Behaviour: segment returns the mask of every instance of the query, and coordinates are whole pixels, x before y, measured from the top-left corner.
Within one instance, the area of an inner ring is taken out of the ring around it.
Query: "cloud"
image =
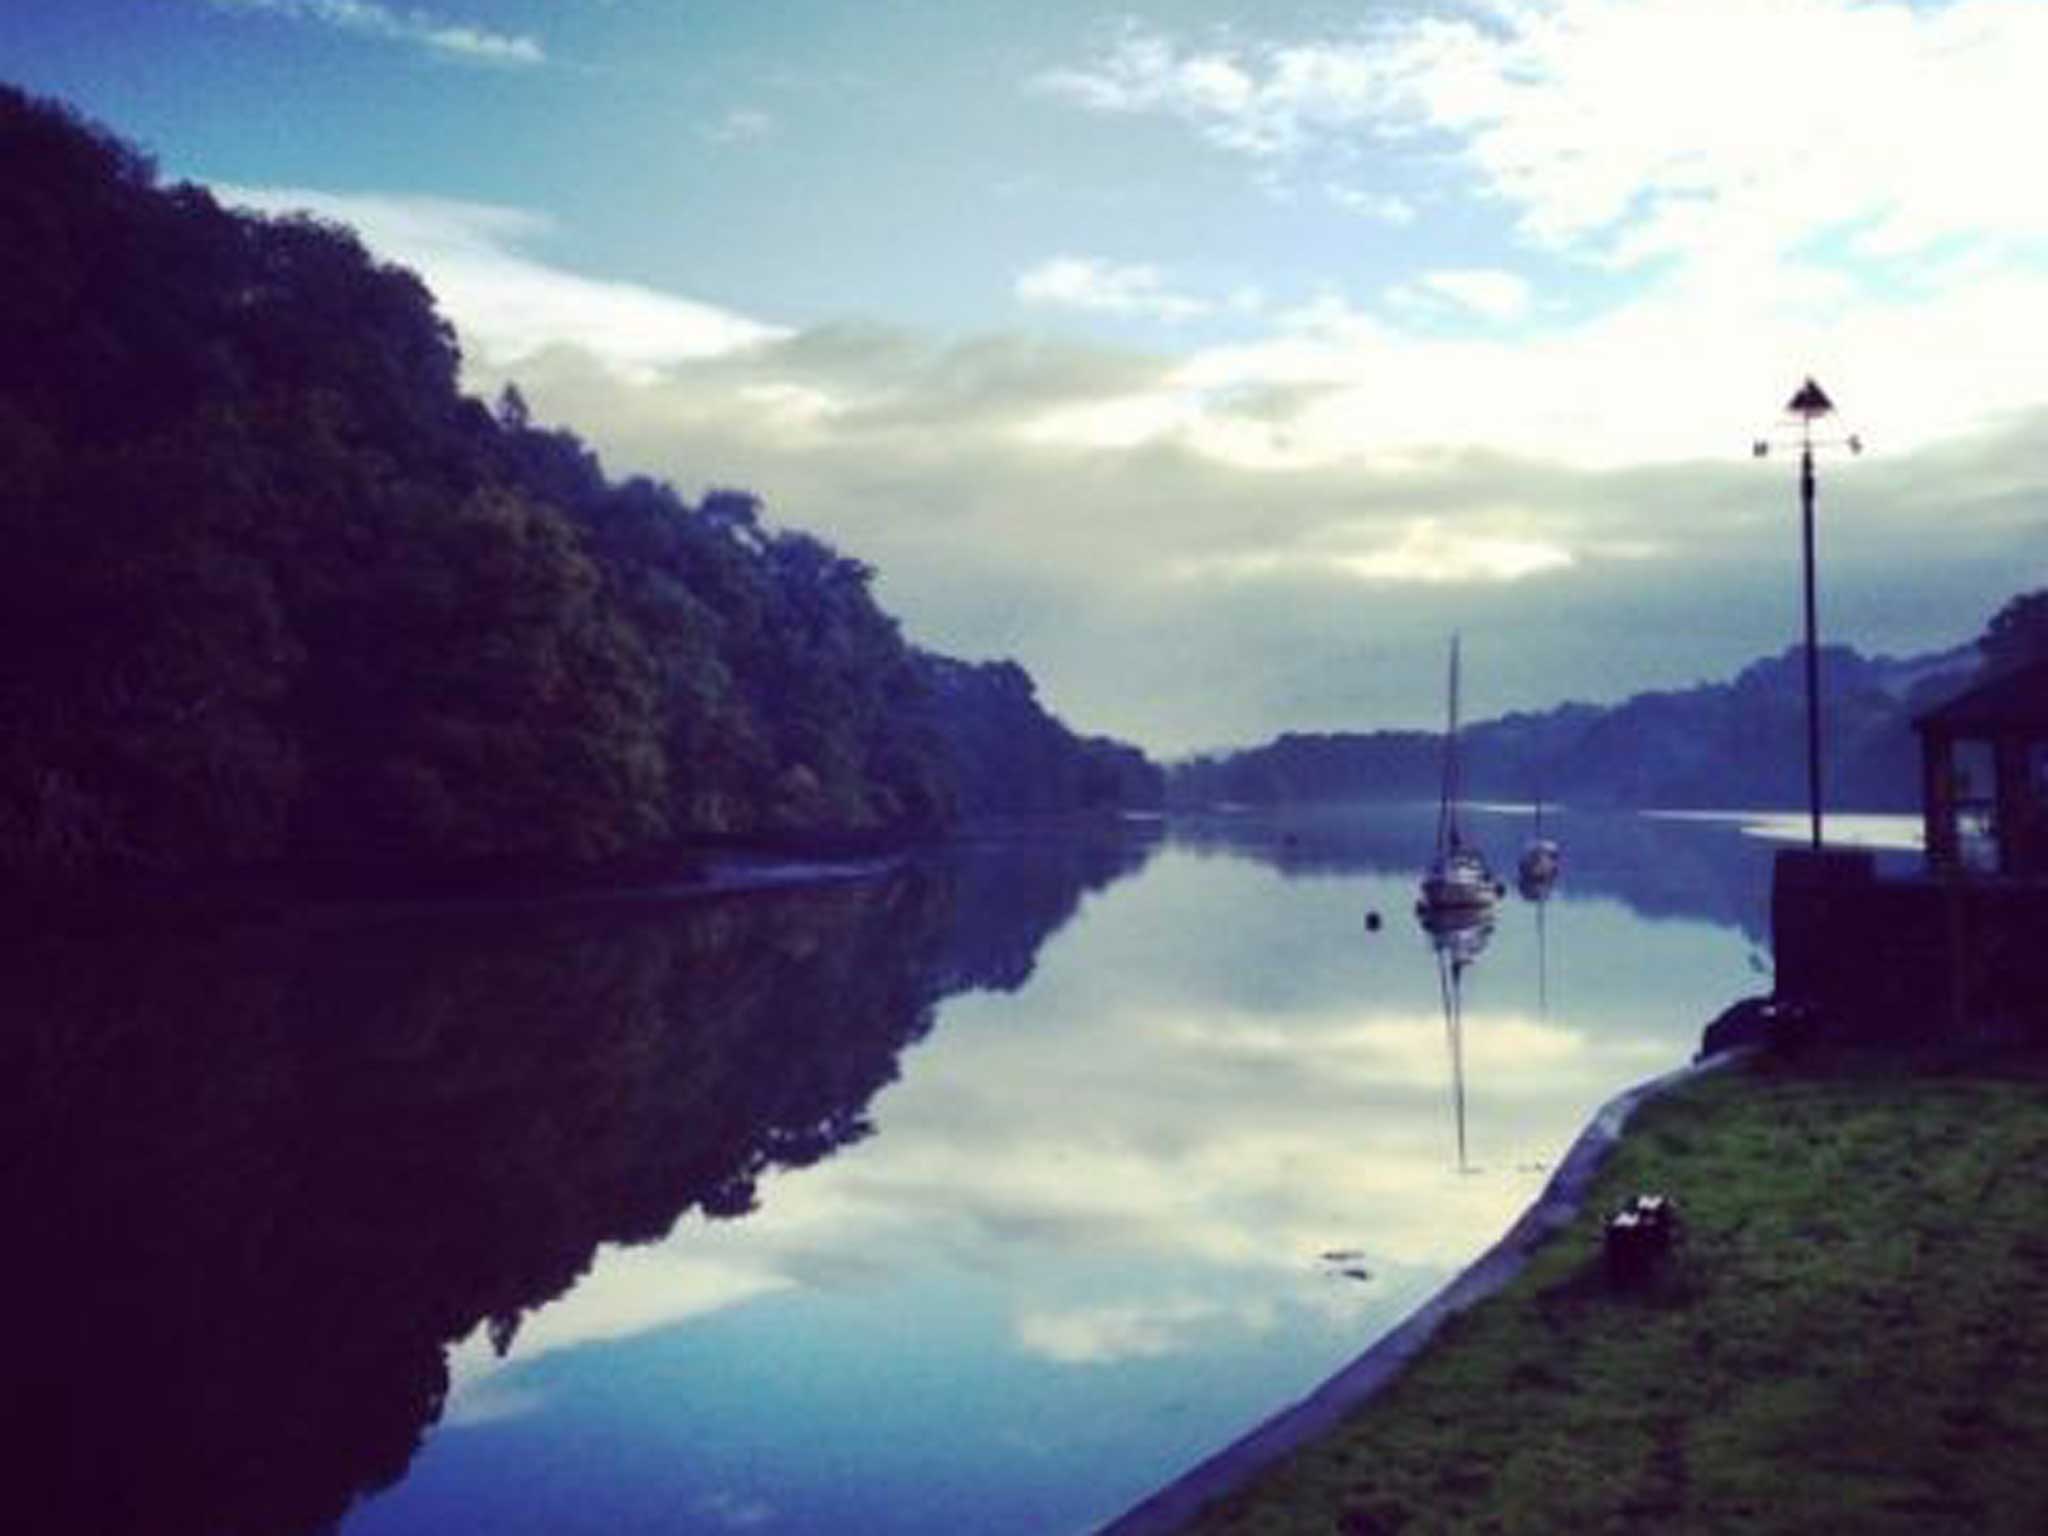
[[[1331,546],[1324,529],[1323,546],[1227,553],[1182,561],[1169,568],[1176,580],[1245,582],[1323,573],[1367,583],[1453,584],[1475,582],[1510,582],[1571,566],[1575,558],[1569,550],[1533,539],[1449,531],[1436,519],[1423,518],[1410,523],[1394,540],[1373,546],[1355,547]]]
[[[1015,655],[1032,669],[1049,704],[1083,729],[1120,731],[1163,751],[1257,739],[1279,730],[1431,722],[1440,706],[1431,656],[1447,626],[1492,653],[1479,712],[1694,683],[1781,647],[1796,630],[1794,485],[1787,469],[1749,460],[1746,443],[1797,379],[1754,364],[1755,378],[1713,352],[1710,315],[1631,359],[1630,338],[1655,341],[1649,317],[1536,346],[1414,339],[1347,311],[1246,347],[1202,348],[1182,362],[1133,350],[999,334],[950,343],[891,328],[826,326],[675,364],[638,383],[576,347],[554,347],[522,360],[516,375],[537,413],[587,433],[615,467],[667,475],[687,490],[738,482],[763,493],[776,515],[832,539],[880,568],[880,595],[919,642],[969,656]],[[1823,469],[1823,597],[1828,635],[1901,652],[1965,639],[2011,591],[2046,581],[2048,419],[2018,411],[1918,448],[1884,438],[1882,452]],[[1945,413],[1983,402],[1985,383],[1922,316],[1919,387],[1952,386]],[[1832,370],[1823,374],[1862,427],[1881,414],[1843,391]]]
[[[1502,324],[1522,318],[1531,306],[1530,284],[1516,273],[1495,269],[1432,270],[1424,273],[1411,284],[1398,286],[1389,292],[1389,300],[1399,308],[1427,310],[1433,302],[1447,301],[1462,310]]]
[[[1412,201],[1397,195],[1371,192],[1340,182],[1324,182],[1324,195],[1329,202],[1339,207],[1396,227],[1402,227],[1414,224],[1420,215]]]
[[[1089,65],[1044,71],[1029,81],[1031,89],[1092,111],[1124,115],[1165,114],[1187,121],[1218,146],[1260,157],[1280,156],[1298,148],[1319,119],[1358,120],[1364,116],[1363,103],[1350,98],[1369,81],[1347,58],[1327,51],[1270,48],[1252,54],[1226,46],[1205,51],[1185,50],[1168,38],[1128,25],[1104,55]]]
[[[1151,265],[1110,263],[1082,257],[1059,256],[1028,270],[1016,279],[1015,296],[1029,304],[1058,306],[1119,316],[1143,316],[1171,323],[1196,317],[1212,309],[1210,303],[1168,290],[1159,271]]]
[[[2028,147],[2048,133],[2048,105],[2032,63],[2048,50],[2048,12],[2030,0],[1964,0],[1928,7],[1897,0],[1742,0],[1707,8],[1682,0],[1505,0],[1460,12],[1398,12],[1341,33],[1288,40],[1191,43],[1129,25],[1091,62],[1038,74],[1032,88],[1095,113],[1173,117],[1217,147],[1267,162],[1361,148],[1382,159],[1420,148],[1465,174],[1470,192],[1510,207],[1530,243],[1627,266],[1713,242],[1788,251],[1830,231],[1848,231],[1858,251],[1871,258],[1923,252],[1960,232],[2033,239],[2048,231],[2048,204],[2012,194],[2029,177]]]
[[[650,380],[665,366],[732,353],[787,334],[785,330],[718,308],[635,284],[586,278],[527,256],[523,249],[552,228],[545,216],[517,208],[427,197],[217,185],[215,192],[226,202],[272,214],[302,211],[352,226],[381,257],[415,269],[428,280],[445,311],[457,321],[471,360],[496,369],[517,365],[552,346],[573,345],[624,376]]]
[[[769,137],[776,129],[776,120],[770,113],[756,109],[736,107],[702,130],[704,137],[710,142],[722,144],[750,143]]]
[[[540,1396],[507,1373],[547,1354],[666,1328],[785,1290],[794,1282],[741,1256],[727,1259],[705,1250],[705,1222],[691,1219],[678,1230],[697,1235],[700,1243],[606,1249],[590,1274],[565,1294],[523,1316],[508,1353],[500,1357],[482,1326],[450,1351],[449,1422],[474,1423],[523,1414],[540,1404]]]
[[[1020,1351],[1064,1365],[1107,1365],[1135,1359],[1154,1359],[1184,1352],[1201,1342],[1222,1321],[1236,1322],[1256,1332],[1271,1328],[1276,1320],[1271,1309],[1241,1309],[1241,1315],[1228,1318],[1219,1303],[1186,1297],[1058,1310],[1026,1310],[1013,1320],[1014,1336]]]
[[[445,56],[496,65],[535,66],[547,58],[540,42],[528,35],[496,32],[477,27],[446,22],[418,9],[399,11],[372,0],[210,0],[216,9],[233,12],[256,12],[316,23],[349,33],[416,45]]]
[[[1829,380],[1853,427],[1893,454],[1989,427],[2048,398],[2048,201],[2013,195],[2033,175],[2025,146],[2048,132],[2048,100],[2024,62],[2048,50],[2048,9],[2015,0],[1966,0],[1931,8],[1893,0],[1750,0],[1709,8],[1677,0],[1501,0],[1460,9],[1392,11],[1343,30],[1269,40],[1229,31],[1189,39],[1126,24],[1092,60],[1035,77],[1034,88],[1096,114],[1163,116],[1252,163],[1261,184],[1290,175],[1341,207],[1413,212],[1400,190],[1426,177],[1433,203],[1483,241],[1500,239],[1499,260],[1426,266],[1383,285],[1373,306],[1331,285],[1312,302],[1275,305],[1268,336],[1186,355],[1179,373],[1145,395],[1053,414],[1032,429],[1040,439],[1129,452],[1173,440],[1227,463],[1285,471],[1466,443],[1595,467],[1719,457],[1766,426],[1791,385],[1808,372]],[[1288,390],[1300,407],[1290,418],[1246,418],[1235,402]],[[1539,311],[1528,264],[1577,274]],[[1366,163],[1379,190],[1352,192]]]
[[[1250,293],[1224,318],[1239,340],[1193,332],[1179,352],[1012,330],[949,339],[890,324],[838,322],[795,329],[645,287],[590,279],[542,260],[550,222],[530,210],[387,195],[226,191],[270,211],[301,205],[356,224],[374,248],[425,275],[463,337],[472,389],[516,379],[539,416],[585,433],[615,471],[663,474],[691,495],[712,484],[748,484],[786,521],[818,532],[880,568],[880,596],[918,642],[970,657],[1016,656],[1034,672],[1046,701],[1080,728],[1122,733],[1165,753],[1257,739],[1281,730],[1430,722],[1436,715],[1434,652],[1447,626],[1495,653],[1480,712],[1692,683],[1782,646],[1797,616],[1782,603],[1788,473],[1746,453],[1803,373],[1818,372],[1873,455],[1823,472],[1825,634],[1897,652],[1963,640],[2015,589],[2045,582],[2048,278],[2024,263],[1997,260],[1886,292],[1821,261],[1713,252],[1638,281],[1603,309],[1527,303],[1517,321],[1462,320],[1467,300],[1513,305],[1517,275],[1488,265],[1428,266],[1408,281],[1428,314],[1327,289],[1306,300]],[[1163,266],[1068,259],[1079,271],[1047,289],[1133,304],[1174,293]]]
[[[1089,1369],[1285,1340],[1304,1308],[1395,1306],[1390,1286],[1349,1284],[1334,1298],[1324,1253],[1357,1248],[1379,1281],[1461,1262],[1504,1228],[1602,1097],[1691,1046],[1697,1011],[1669,978],[1689,975],[1704,994],[1714,983],[1671,959],[1701,940],[1681,925],[1653,925],[1567,1023],[1534,1017],[1536,942],[1527,925],[1506,926],[1466,981],[1464,1060],[1477,1178],[1455,1171],[1450,1056],[1435,971],[1411,929],[1398,955],[1356,945],[1357,905],[1407,877],[1338,881],[1327,901],[1258,863],[1167,849],[1157,877],[1099,895],[1089,924],[1061,932],[1025,994],[958,997],[875,1110],[880,1134],[818,1166],[765,1178],[759,1210],[742,1223],[686,1222],[660,1245],[601,1253],[586,1288],[617,1290],[614,1270],[784,1277],[796,1287],[769,1301],[760,1325],[775,1329],[817,1289],[857,1312],[873,1297],[914,1293],[934,1270],[970,1277],[972,1328],[1035,1358]],[[1187,928],[1257,903],[1283,906],[1298,944],[1269,969],[1247,971],[1231,946],[1187,947]],[[1573,898],[1569,927],[1587,941],[1607,930],[1610,903]],[[540,1345],[553,1307],[528,1322]]]
[[[490,1376],[458,1380],[452,1388],[439,1422],[444,1427],[470,1427],[518,1418],[539,1411],[547,1400],[539,1391]]]

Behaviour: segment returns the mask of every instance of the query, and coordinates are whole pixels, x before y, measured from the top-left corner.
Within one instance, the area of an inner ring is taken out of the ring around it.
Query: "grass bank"
[[[1203,1533],[1631,1532],[1645,1530],[1809,1532],[2048,1531],[2048,1067],[2034,1058],[1937,1071],[1888,1061],[1761,1065],[1700,1080],[1640,1110],[1581,1217],[1498,1296],[1451,1320],[1411,1370],[1337,1429],[1207,1511],[1188,1530]],[[1616,1294],[1606,1285],[1597,1249],[1601,1216],[1636,1190],[1666,1190],[1681,1203],[1688,1233],[1677,1256],[1642,1294]]]

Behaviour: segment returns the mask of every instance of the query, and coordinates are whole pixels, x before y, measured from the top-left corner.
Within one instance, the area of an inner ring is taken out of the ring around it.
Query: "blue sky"
[[[2048,8],[2034,1],[1478,0],[1460,4],[1098,6],[483,0],[19,0],[0,13],[0,76],[64,98],[155,152],[165,171],[259,208],[315,207],[428,278],[463,337],[473,388],[517,379],[540,415],[591,438],[614,468],[758,489],[783,521],[818,530],[881,568],[881,594],[919,640],[967,655],[1016,654],[1071,720],[1171,751],[1274,732],[1429,720],[1449,629],[1466,630],[1470,702],[1480,713],[1714,676],[1798,632],[1792,473],[1746,455],[1806,371],[1819,375],[1874,453],[1823,471],[1823,633],[1893,652],[1964,639],[2013,590],[2048,582],[2048,215],[2029,147],[2048,139]]]

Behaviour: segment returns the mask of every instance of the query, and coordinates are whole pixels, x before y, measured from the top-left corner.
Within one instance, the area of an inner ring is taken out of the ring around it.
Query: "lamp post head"
[[[1800,449],[1803,457],[1810,457],[1816,448],[1846,447],[1852,455],[1862,455],[1866,446],[1860,435],[1851,433],[1841,437],[1817,438],[1814,434],[1815,423],[1838,414],[1834,402],[1812,376],[1807,376],[1790,400],[1786,402],[1778,431],[1752,440],[1752,457],[1759,459],[1770,458],[1779,448],[1788,446]]]
[[[1831,400],[1812,377],[1808,376],[1786,406],[1788,414],[1799,416],[1809,424],[1816,419],[1833,413],[1835,409]]]

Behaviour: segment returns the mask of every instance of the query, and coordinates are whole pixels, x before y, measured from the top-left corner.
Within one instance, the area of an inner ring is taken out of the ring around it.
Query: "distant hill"
[[[1466,793],[1472,798],[1524,800],[1537,796],[1586,804],[1688,808],[1797,805],[1806,798],[1803,652],[1797,646],[1749,665],[1730,681],[1639,694],[1613,707],[1570,702],[1548,711],[1515,713],[1467,726],[1462,738]],[[1827,801],[1844,809],[1906,810],[1918,804],[1918,760],[1910,718],[1967,685],[1980,666],[1978,646],[1970,644],[1909,658],[1865,657],[1849,646],[1823,646],[1820,666]],[[1260,747],[1180,762],[1170,769],[1169,794],[1174,804],[1273,804],[1339,800],[1432,798],[1439,792],[1441,734],[1416,731],[1283,735]]]

